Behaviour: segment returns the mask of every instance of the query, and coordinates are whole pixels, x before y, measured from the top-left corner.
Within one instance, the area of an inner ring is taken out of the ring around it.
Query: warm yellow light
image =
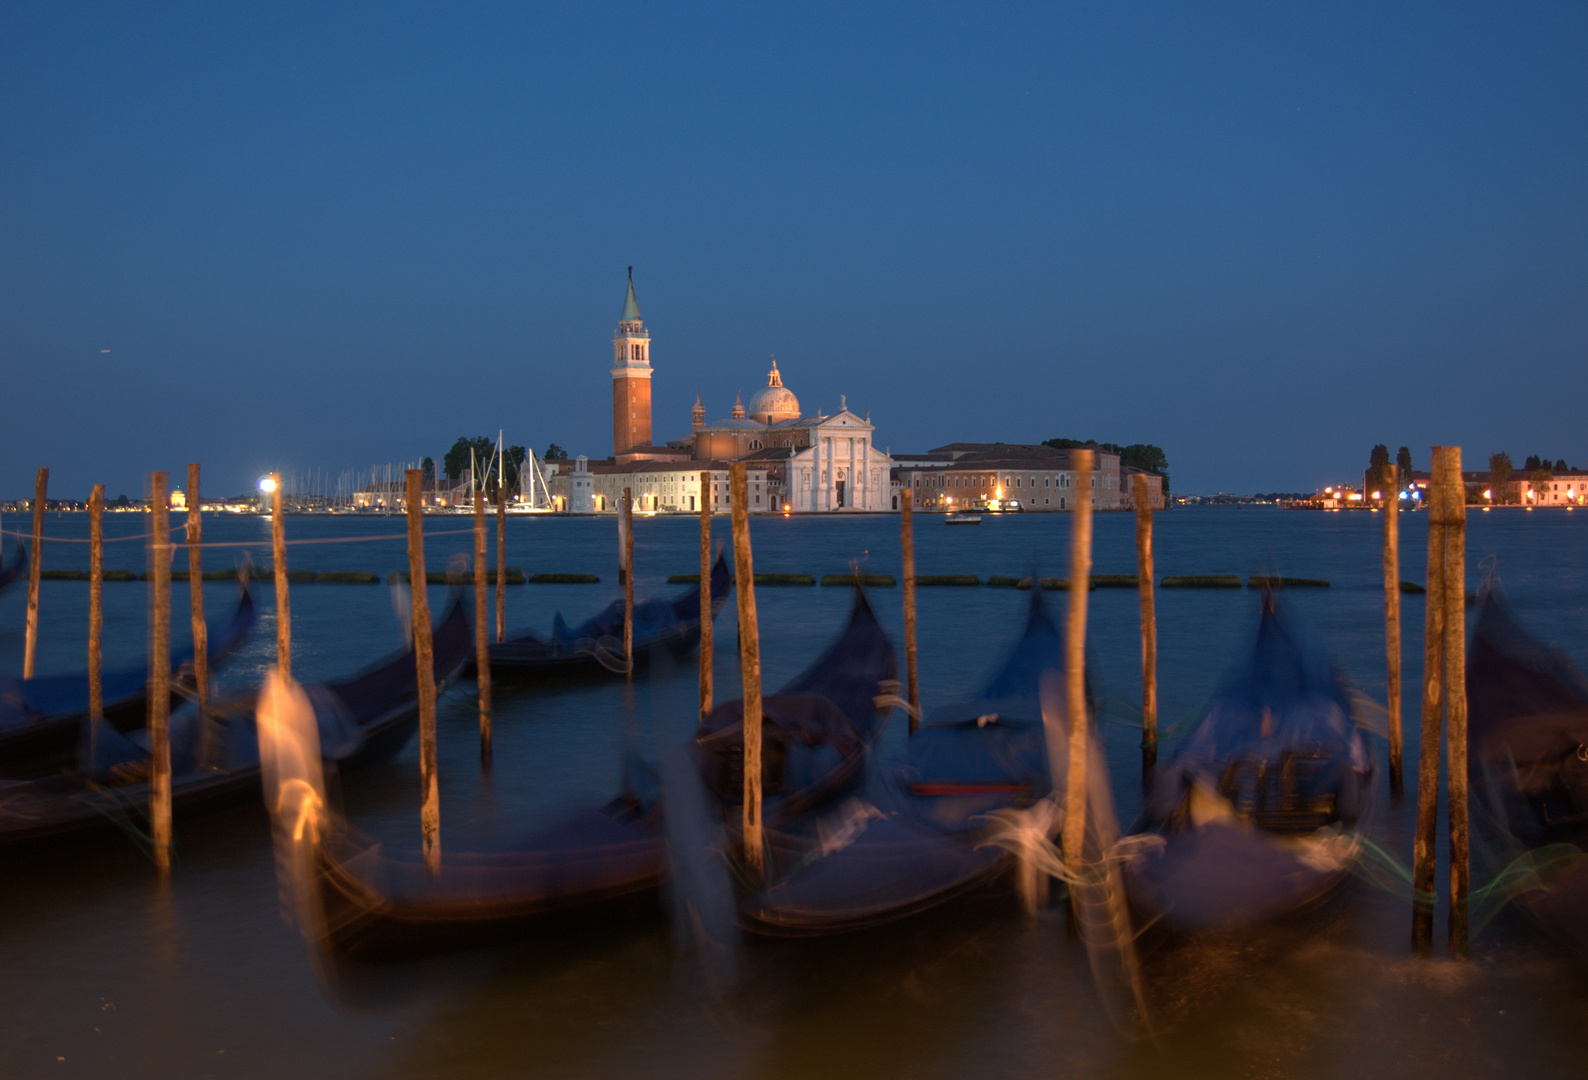
[[[1377,500],[1382,499],[1382,492],[1375,490],[1372,494],[1372,499]]]
[[[1487,489],[1483,492],[1483,496],[1487,499],[1492,499],[1492,489]]]
[[[995,498],[1001,499],[1003,496],[1003,488],[999,486],[995,488]]]

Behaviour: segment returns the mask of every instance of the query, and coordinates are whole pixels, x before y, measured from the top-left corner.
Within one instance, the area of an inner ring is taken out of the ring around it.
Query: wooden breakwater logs
[[[755,573],[754,578],[755,585],[774,586],[814,586],[816,582],[815,576],[808,574],[778,573]]]
[[[444,571],[426,571],[426,584],[439,585],[453,584],[462,579],[458,574]],[[593,575],[536,575],[528,580],[537,583],[543,583],[542,578],[550,579],[575,578],[580,583],[600,580]],[[523,569],[510,566],[507,571],[505,584],[524,584],[526,580]],[[388,583],[410,583],[410,574],[406,571],[393,571],[386,579]],[[494,570],[487,570],[486,581],[491,584],[495,584],[496,576]],[[327,575],[319,575],[315,580],[324,581],[329,580]]]
[[[914,580],[917,586],[977,586],[981,584],[980,579],[974,575],[917,575]]]
[[[107,581],[113,581],[130,582],[140,580],[140,575],[132,571],[124,570],[106,569],[102,575],[102,580]]]
[[[89,572],[85,570],[41,570],[40,575],[41,580],[89,580]]]
[[[1159,588],[1240,588],[1242,584],[1239,575],[1188,575],[1186,576],[1165,576],[1160,583]]]
[[[341,572],[318,572],[313,579],[317,583],[350,584],[380,584],[380,579],[378,575],[368,572],[345,571]]]
[[[1247,582],[1248,588],[1327,588],[1332,587],[1330,582],[1325,580],[1265,575],[1253,575],[1248,578]]]
[[[1068,591],[1069,583],[1067,578],[1045,577],[1039,579],[1041,589],[1049,591],[1056,590]],[[1019,580],[1014,587],[1018,589],[1029,591],[1033,585],[1030,576]]]
[[[1140,577],[1136,574],[1103,574],[1101,575],[1091,575],[1090,584],[1091,589],[1106,588],[1140,588]]]
[[[528,578],[528,582],[532,584],[591,584],[600,583],[599,575],[585,573],[535,573]]]
[[[1006,587],[1015,588],[1019,587],[1023,579],[1016,577],[994,575],[987,578],[985,584],[990,587]]]
[[[880,574],[829,574],[823,576],[820,581],[821,586],[846,586],[856,582],[865,587],[892,587],[897,585],[897,581],[892,575]]]
[[[669,584],[699,584],[701,580],[701,574],[675,574],[670,576],[665,580]]]
[[[1426,594],[1426,588],[1420,584],[1408,581],[1400,581],[1399,586],[1400,592],[1404,594]],[[1464,606],[1469,607],[1475,606],[1478,598],[1475,592],[1469,591],[1464,593]]]

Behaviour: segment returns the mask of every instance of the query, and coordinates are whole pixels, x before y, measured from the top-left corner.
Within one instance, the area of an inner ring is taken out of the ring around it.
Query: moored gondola
[[[89,711],[89,690],[87,673],[18,679],[0,676],[0,776],[36,776],[52,767],[69,766],[75,752],[79,730]],[[113,729],[124,731],[136,729],[146,721],[148,668],[146,663],[104,671],[101,678],[104,718]],[[226,625],[209,631],[207,653],[211,671],[248,637],[258,618],[246,581],[242,586],[236,610]],[[173,700],[192,691],[192,646],[172,654]]]
[[[879,770],[865,794],[789,834],[774,831],[772,845],[776,855],[768,886],[746,896],[741,908],[747,926],[760,932],[784,935],[834,933],[894,920],[949,900],[1009,871],[1016,857],[1007,849],[987,841],[1008,822],[999,812],[1030,810],[1054,795],[1039,684],[1043,671],[1063,671],[1063,638],[1045,610],[1041,590],[1033,590],[1024,632],[1009,655],[975,698],[934,710],[911,737],[900,758]]]
[[[148,733],[143,729],[122,732],[84,720],[80,728],[77,769],[30,780],[0,780],[0,844],[26,842],[147,821],[150,794]],[[411,648],[379,662],[344,680],[304,686],[321,753],[345,772],[391,757],[412,736],[417,722],[417,674]],[[181,817],[257,797],[260,790],[260,746],[255,720],[257,694],[219,700],[202,719],[191,704],[175,711],[170,720],[173,815]],[[433,632],[435,673],[438,689],[456,679],[473,644],[469,610],[456,600]]]
[[[0,593],[4,592],[8,587],[21,578],[23,571],[28,562],[28,550],[26,544],[19,544],[16,557],[8,565],[3,558],[3,550],[0,550]]]
[[[439,872],[429,873],[417,848],[404,853],[361,837],[327,801],[314,744],[318,733],[285,687],[275,714],[260,716],[267,768],[267,800],[276,819],[276,843],[300,925],[314,950],[335,959],[395,958],[480,942],[552,913],[570,914],[606,901],[653,902],[668,866],[662,790],[642,777],[631,791],[603,806],[575,807],[551,822],[488,850],[443,850]],[[893,648],[858,589],[849,620],[838,640],[800,675],[770,698],[766,743],[784,750],[766,755],[767,821],[781,820],[842,793],[858,780],[867,749],[880,729],[877,698],[897,673]],[[706,786],[725,804],[735,800],[733,762],[741,704],[729,701],[703,721],[695,760]]]
[[[1510,884],[1518,905],[1557,939],[1588,955],[1588,681],[1559,649],[1544,646],[1513,618],[1497,588],[1490,588],[1482,601],[1468,657],[1466,674],[1469,715],[1469,768],[1475,844],[1493,874],[1511,868]]]
[[[1124,873],[1131,902],[1145,917],[1182,930],[1240,926],[1294,911],[1322,898],[1345,879],[1360,852],[1373,805],[1373,763],[1365,738],[1353,721],[1345,684],[1324,654],[1293,637],[1266,594],[1252,657],[1233,672],[1171,762],[1157,773]]]
[[[559,613],[555,615],[549,640],[525,630],[489,647],[489,661],[493,679],[595,676],[626,671],[623,647],[624,600],[619,599],[580,625],[571,628]],[[647,664],[654,649],[665,649],[677,659],[686,656],[700,643],[700,591],[696,586],[669,600],[638,601],[635,605],[633,636],[636,665]],[[712,618],[719,613],[733,584],[724,555],[719,550],[711,575]]]

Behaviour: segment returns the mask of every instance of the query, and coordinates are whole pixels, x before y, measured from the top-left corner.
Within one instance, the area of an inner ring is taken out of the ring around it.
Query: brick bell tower
[[[652,439],[651,412],[651,367],[649,361],[649,335],[643,326],[632,283],[632,267],[629,267],[629,282],[614,343],[613,387],[614,427],[614,459],[640,447],[650,446]]]

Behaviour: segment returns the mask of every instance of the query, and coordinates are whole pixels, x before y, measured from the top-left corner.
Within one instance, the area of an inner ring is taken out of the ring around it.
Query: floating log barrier
[[[974,575],[917,575],[913,580],[916,587],[923,587],[980,586],[980,579]]]
[[[488,769],[491,763],[491,676],[488,651],[489,639],[486,620],[487,572],[486,561],[487,545],[484,498],[481,492],[476,494],[473,507],[473,571],[476,659],[476,676],[479,718],[481,766]]]
[[[32,549],[30,554],[29,584],[27,597],[23,678],[31,679],[34,675],[39,616],[39,598],[41,574],[41,558],[45,509],[47,502],[48,468],[39,468],[36,479],[36,488],[33,508]]]
[[[741,462],[730,464],[730,498],[732,531],[735,553],[740,658],[743,687],[743,860],[752,881],[759,882],[764,876],[764,858],[762,832],[762,704],[758,625],[754,590],[758,575],[754,574],[748,520],[748,497],[745,465]]]
[[[149,550],[154,584],[150,592],[151,612],[151,637],[149,655],[148,731],[150,755],[150,831],[156,868],[163,876],[171,867],[172,815],[171,764],[169,735],[171,631],[170,566],[173,550],[170,542],[167,487],[168,475],[164,472],[154,472],[151,479],[152,542]]]
[[[1017,588],[1023,579],[1018,577],[1000,576],[995,575],[987,578],[985,584],[990,587],[1004,587]]]
[[[441,863],[439,824],[439,792],[437,768],[436,694],[431,619],[426,588],[413,588],[411,592],[412,637],[416,663],[421,786],[421,827],[424,857],[427,870],[431,875],[439,874]],[[408,550],[410,581],[427,577],[425,569],[422,498],[423,472],[418,469],[409,469],[405,471]]]
[[[314,575],[314,583],[367,584],[379,584],[381,579],[377,574],[366,572],[321,572]]]
[[[856,583],[866,587],[892,587],[898,584],[897,580],[891,575],[881,574],[851,574],[830,574],[822,576],[819,583],[825,587],[831,586],[846,587]]]
[[[499,644],[505,641],[505,586],[508,572],[505,549],[506,507],[505,484],[499,482],[497,491],[496,548],[497,555],[494,579],[495,593],[496,640]]]
[[[1144,783],[1150,778],[1156,762],[1157,748],[1156,626],[1153,582],[1155,573],[1152,544],[1153,510],[1145,474],[1133,474],[1133,497],[1135,505],[1138,572],[1135,584],[1146,582],[1146,587],[1140,589],[1140,614],[1142,646],[1143,693],[1142,704],[1143,730],[1142,746]]]
[[[903,608],[907,669],[907,699],[910,707],[909,712],[908,730],[911,735],[917,732],[919,725],[918,668],[917,637],[917,617],[915,587],[915,564],[913,534],[913,490],[907,487],[902,490],[900,498],[900,511],[902,571],[904,575]],[[824,587],[828,582],[829,578],[823,578]]]
[[[1069,618],[1065,644],[1066,660],[1066,717],[1068,728],[1068,764],[1064,818],[1061,837],[1064,864],[1074,873],[1082,869],[1087,795],[1087,730],[1088,726],[1085,671],[1085,639],[1089,588],[1070,590]],[[1088,580],[1091,568],[1092,508],[1090,499],[1083,497],[1076,500],[1072,526],[1071,580]],[[1081,477],[1089,474],[1093,467],[1093,452],[1086,449],[1074,450],[1074,468]],[[1079,909],[1072,904],[1072,913],[1078,917]]]
[[[535,584],[593,584],[601,582],[599,576],[594,574],[580,573],[537,573],[528,577],[528,583]]]
[[[1389,783],[1392,795],[1399,797],[1403,792],[1402,683],[1402,663],[1400,594],[1407,583],[1399,582],[1398,519],[1400,508],[1391,466],[1385,466],[1380,482],[1383,523],[1382,559],[1385,612],[1387,673],[1387,724]]]
[[[699,519],[699,547],[700,573],[694,576],[694,583],[699,585],[700,634],[699,641],[699,707],[701,719],[706,718],[713,709],[714,687],[714,634],[713,603],[711,584],[711,512],[706,494],[709,490],[710,473],[704,470],[700,475],[701,505]],[[668,580],[672,582],[688,575],[675,575]]]
[[[699,584],[704,577],[709,580],[709,571],[706,575],[698,574],[677,574],[671,575],[666,579],[666,583],[671,584]]]
[[[90,588],[88,661],[89,717],[92,725],[103,719],[102,650],[103,618],[102,595],[103,565],[103,522],[104,484],[95,484],[92,490],[89,502],[90,528]]]
[[[1242,584],[1239,575],[1192,575],[1190,576],[1166,576],[1159,583],[1159,588],[1240,588]]]
[[[1434,482],[1429,485],[1428,516],[1427,592],[1432,595],[1425,607],[1424,659],[1417,808],[1414,836],[1413,867],[1413,946],[1421,956],[1431,951],[1435,870],[1435,851],[1440,760],[1445,635],[1444,630],[1445,606],[1438,601],[1445,593],[1445,487],[1443,479],[1444,447],[1432,447],[1431,471]]]
[[[1331,588],[1331,583],[1327,580],[1263,575],[1252,575],[1247,580],[1247,587],[1255,589],[1266,588],[1270,589],[1279,588]]]
[[[430,571],[426,573],[426,584],[439,585],[455,584],[455,575],[445,571]],[[524,584],[526,580],[522,568],[508,568],[506,580],[506,584]],[[387,576],[387,583],[411,583],[410,571],[395,571]],[[486,570],[486,582],[493,585],[496,581],[495,570]],[[594,575],[536,575],[531,581],[543,577],[554,577],[565,576],[589,578]],[[317,575],[316,580],[321,580]]]
[[[1093,574],[1090,578],[1090,588],[1094,589],[1103,588],[1139,588],[1140,579],[1138,575],[1132,574],[1117,574],[1099,575]]]
[[[1465,959],[1468,954],[1469,935],[1468,904],[1470,881],[1468,777],[1468,748],[1465,646],[1465,486],[1461,472],[1461,447],[1452,445],[1445,450],[1445,573],[1444,614],[1445,692],[1447,727],[1447,814],[1449,831],[1450,897],[1448,944],[1452,956]]]
[[[758,585],[771,586],[813,586],[817,583],[814,576],[807,574],[773,573],[759,573],[754,575],[754,583]]]

